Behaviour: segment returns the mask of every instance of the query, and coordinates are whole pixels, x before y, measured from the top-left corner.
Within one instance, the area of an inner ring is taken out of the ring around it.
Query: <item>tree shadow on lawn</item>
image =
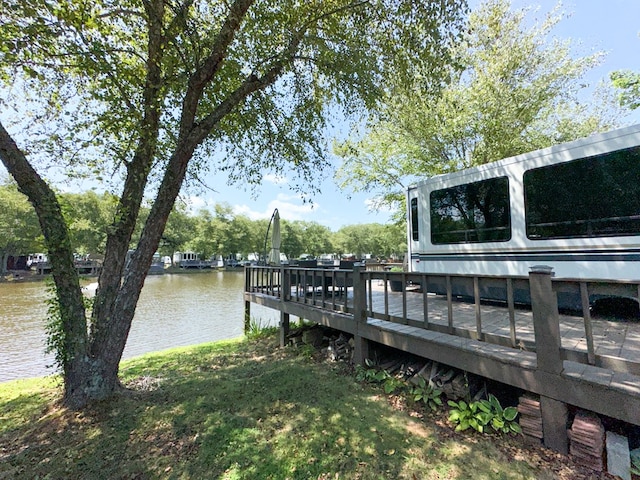
[[[103,403],[82,414],[59,408],[46,408],[41,416],[36,415],[22,429],[0,437],[0,478],[107,478],[137,478],[305,479],[442,478],[544,478],[523,462],[514,462],[494,447],[487,450],[485,443],[472,438],[441,436],[437,429],[394,409],[372,386],[359,384],[328,364],[318,364],[283,350],[250,351],[244,343],[227,350],[212,346],[196,347],[182,353],[150,355],[124,363],[123,376],[128,385],[137,385],[138,390]]]

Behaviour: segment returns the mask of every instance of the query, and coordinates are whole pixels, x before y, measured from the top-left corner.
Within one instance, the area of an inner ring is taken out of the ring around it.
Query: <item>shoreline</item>
[[[46,280],[52,277],[51,273],[47,274],[41,275],[32,270],[9,270],[0,276],[0,284],[18,282],[34,282]],[[176,274],[180,275],[185,274],[195,274],[215,272],[243,272],[243,269],[228,269],[224,267],[204,269],[187,269],[176,267],[169,267],[164,269],[163,273],[151,273],[147,276],[151,276],[169,274]],[[97,279],[99,275],[82,274],[78,275],[80,279]]]

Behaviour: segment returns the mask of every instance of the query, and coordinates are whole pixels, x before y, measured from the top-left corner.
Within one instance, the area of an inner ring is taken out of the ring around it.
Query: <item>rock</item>
[[[302,336],[302,342],[307,345],[311,345],[317,348],[321,346],[324,336],[322,330],[317,328],[314,328],[303,331]]]
[[[611,474],[619,477],[623,480],[631,480],[631,468],[629,446],[627,437],[611,432],[606,432],[607,471]]]

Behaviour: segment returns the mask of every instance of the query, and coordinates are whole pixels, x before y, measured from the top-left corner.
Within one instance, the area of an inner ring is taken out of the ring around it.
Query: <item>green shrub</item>
[[[263,322],[261,318],[252,317],[248,326],[249,327],[245,334],[248,339],[253,340],[268,338],[278,333],[280,327],[276,326],[271,326],[266,323],[263,324]]]
[[[522,433],[521,428],[516,419],[518,413],[516,407],[511,407],[503,408],[497,398],[490,393],[488,400],[481,400],[468,403],[464,401],[449,401],[450,410],[449,421],[457,425],[455,431],[462,431],[472,428],[480,433],[484,433],[485,427],[489,426],[495,431],[499,433]]]
[[[442,404],[441,396],[442,392],[441,390],[434,388],[429,384],[426,381],[423,377],[419,377],[418,384],[411,388],[410,392],[415,402],[422,402],[429,407],[432,411],[436,411]]]
[[[395,377],[385,370],[383,369],[376,368],[373,362],[369,359],[365,359],[365,366],[359,365],[356,366],[356,379],[359,381],[366,381],[366,382],[382,384],[385,393],[390,394],[404,388],[405,382]]]

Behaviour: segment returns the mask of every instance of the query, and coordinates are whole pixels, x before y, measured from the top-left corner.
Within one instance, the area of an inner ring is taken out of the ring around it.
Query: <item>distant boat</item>
[[[191,252],[174,252],[173,258],[173,262],[174,266],[184,269],[191,269],[195,268],[199,269],[208,268],[212,268],[212,262],[210,261],[200,260],[198,254]]]
[[[151,275],[164,274],[164,262],[161,257],[159,253],[156,252],[153,256],[152,262],[148,271],[148,274]]]
[[[98,282],[93,282],[82,287],[81,290],[83,294],[90,298],[94,296],[98,287]]]

